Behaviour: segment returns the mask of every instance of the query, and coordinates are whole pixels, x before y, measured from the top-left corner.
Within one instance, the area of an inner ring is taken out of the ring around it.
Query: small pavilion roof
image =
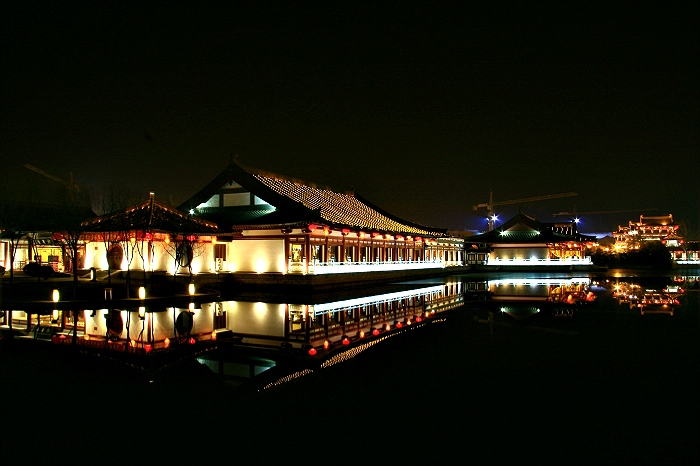
[[[339,192],[327,187],[321,187],[314,184],[241,165],[232,160],[230,165],[199,192],[178,207],[184,211],[195,209],[216,194],[232,180],[275,208],[274,212],[258,212],[259,216],[245,218],[251,213],[236,207],[202,208],[201,215],[233,230],[237,229],[313,223],[319,223],[338,228],[343,227],[428,236],[445,236],[448,229],[439,229],[421,225],[398,218],[373,204],[355,192]]]
[[[143,202],[113,213],[87,220],[83,224],[87,231],[99,232],[108,231],[143,230],[163,232],[169,232],[209,234],[217,234],[218,226],[212,222],[186,214],[157,200],[152,195],[149,199]]]

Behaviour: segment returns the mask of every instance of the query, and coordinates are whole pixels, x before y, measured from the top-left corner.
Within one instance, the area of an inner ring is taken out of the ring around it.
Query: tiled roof
[[[185,214],[152,198],[126,209],[82,222],[86,230],[95,232],[104,231],[145,230],[167,232],[190,233],[214,233],[218,231],[217,225],[209,221]]]
[[[183,211],[194,210],[196,215],[216,221],[222,229],[231,228],[235,230],[245,228],[268,227],[272,225],[288,225],[302,222],[315,223],[326,223],[335,228],[359,228],[384,232],[429,236],[446,236],[447,229],[434,228],[412,223],[394,216],[374,205],[356,193],[340,193],[326,187],[321,188],[302,181],[244,166],[232,161],[230,165],[207,185],[178,208]],[[258,197],[276,208],[276,213],[267,215],[258,219],[237,218],[236,207],[224,207],[216,214],[197,207],[208,200],[232,180]]]
[[[572,241],[582,242],[593,241],[597,238],[593,236],[584,235],[574,231],[574,227],[566,228],[572,233],[566,233],[553,230],[556,228],[561,228],[560,224],[542,223],[524,214],[520,213],[502,225],[498,228],[480,235],[471,236],[466,239],[467,243],[489,244],[508,243],[522,244],[535,243],[556,243]]]
[[[336,192],[331,190],[314,187],[294,181],[256,174],[255,178],[275,192],[302,204],[312,210],[319,210],[322,219],[332,223],[345,225],[352,227],[426,235],[435,234],[437,230],[419,226],[405,222],[399,220],[379,211],[361,200],[353,194]]]

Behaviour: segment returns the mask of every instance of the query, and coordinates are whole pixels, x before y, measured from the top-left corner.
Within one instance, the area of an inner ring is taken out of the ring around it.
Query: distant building
[[[542,223],[522,213],[520,213],[497,228],[486,233],[465,238],[466,242],[472,246],[465,251],[467,263],[479,264],[482,257],[486,259],[486,265],[497,265],[502,267],[521,266],[592,265],[590,257],[585,255],[587,246],[595,242],[595,237],[578,233],[575,222]]]
[[[668,247],[673,248],[681,245],[683,240],[676,232],[680,226],[674,222],[672,214],[657,216],[648,216],[640,215],[639,222],[629,221],[629,226],[619,226],[617,232],[613,233],[617,247],[632,249],[637,248],[645,241],[660,241]]]

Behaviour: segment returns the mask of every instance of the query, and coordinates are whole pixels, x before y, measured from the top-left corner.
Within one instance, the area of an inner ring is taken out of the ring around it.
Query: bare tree
[[[56,221],[57,227],[55,231],[54,237],[58,242],[64,246],[67,255],[70,261],[73,280],[74,300],[77,296],[78,284],[79,259],[80,247],[82,243],[82,235],[86,231],[85,220],[94,215],[91,209],[92,198],[90,192],[85,190],[80,191],[69,187],[61,192],[62,196],[59,198],[60,208],[57,215]]]

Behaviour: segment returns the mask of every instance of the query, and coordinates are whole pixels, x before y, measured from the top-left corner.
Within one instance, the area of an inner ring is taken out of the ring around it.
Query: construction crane
[[[577,212],[574,208],[574,212],[561,211],[557,213],[553,213],[553,217],[564,216],[575,218],[579,215],[586,215],[609,214],[625,213],[634,212],[647,212],[656,211],[656,208],[649,208],[645,209],[631,209],[619,210],[597,211],[589,211]]]
[[[53,175],[30,164],[25,164],[24,167],[42,175],[60,183],[66,185],[69,189],[73,190],[78,191],[80,190],[79,186],[74,183],[73,177],[73,173],[71,171],[69,181],[66,181]]]
[[[486,203],[481,203],[473,206],[474,212],[480,208],[486,208],[488,215],[488,231],[494,230],[493,229],[495,217],[493,208],[497,206],[531,202],[545,200],[575,196],[578,194],[574,192],[570,192],[555,194],[531,197],[527,198],[494,202],[493,199],[493,193],[491,189],[489,197],[489,201]]]

